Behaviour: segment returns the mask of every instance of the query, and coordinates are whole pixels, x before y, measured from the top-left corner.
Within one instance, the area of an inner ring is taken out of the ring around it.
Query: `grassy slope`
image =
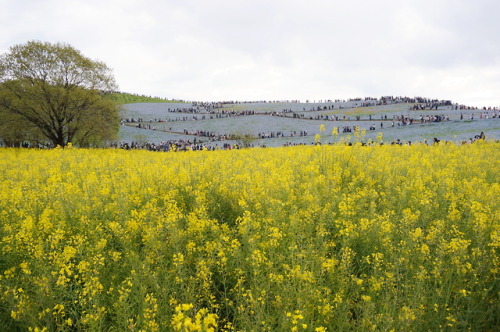
[[[170,100],[157,97],[152,97],[141,95],[132,94],[126,93],[117,92],[107,95],[106,96],[119,104],[143,103],[168,103],[179,102],[179,100]]]

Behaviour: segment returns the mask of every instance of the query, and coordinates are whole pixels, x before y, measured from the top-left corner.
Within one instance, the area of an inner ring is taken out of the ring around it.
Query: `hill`
[[[321,135],[321,143],[327,144],[343,140],[375,141],[381,132],[385,143],[396,141],[413,143],[425,141],[430,142],[435,138],[442,140],[458,142],[468,141],[484,131],[487,139],[500,140],[500,110],[494,108],[480,109],[448,103],[435,104],[409,100],[384,101],[372,100],[359,100],[315,102],[265,102],[192,104],[188,103],[172,103],[168,104],[150,103],[125,104],[122,108],[122,123],[119,141],[124,142],[143,142],[156,143],[175,141],[189,144],[194,143],[212,146],[238,143],[230,137],[247,135],[255,137],[252,146],[276,146],[306,144],[313,144],[316,133]],[[364,134],[355,136],[355,128]],[[337,129],[338,135],[331,134]]]

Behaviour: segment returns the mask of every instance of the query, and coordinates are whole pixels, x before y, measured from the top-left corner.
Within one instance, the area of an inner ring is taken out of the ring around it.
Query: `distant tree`
[[[256,138],[252,134],[248,133],[245,133],[237,132],[232,134],[231,133],[230,137],[232,140],[236,140],[237,144],[241,147],[244,148],[251,147],[252,143],[254,142]]]
[[[134,135],[133,137],[136,143],[140,144],[140,145],[148,143],[147,142],[147,136],[143,134],[137,134],[139,135]]]
[[[51,43],[35,41],[29,42],[11,47],[9,52],[0,56],[0,139],[9,140],[37,139],[41,136],[54,145],[65,146],[69,143],[86,146],[114,138],[119,128],[119,111],[115,103],[108,98],[103,98],[104,94],[116,89],[116,84],[110,69],[102,62],[89,59],[69,45],[62,43]]]

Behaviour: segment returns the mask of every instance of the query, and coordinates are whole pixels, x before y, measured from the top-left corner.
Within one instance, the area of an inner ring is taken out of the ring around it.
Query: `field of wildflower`
[[[355,146],[339,145],[195,152],[159,153],[143,151],[63,149],[50,150],[0,149],[0,331],[233,331],[459,330],[494,331],[500,326],[500,229],[498,200],[500,196],[500,144],[481,142],[469,145]]]

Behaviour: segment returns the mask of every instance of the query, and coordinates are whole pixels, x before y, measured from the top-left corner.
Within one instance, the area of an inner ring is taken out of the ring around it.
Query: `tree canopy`
[[[29,42],[11,47],[10,51],[0,56],[0,138],[5,140],[24,141],[47,141],[56,146],[65,146],[69,143],[84,146],[101,142],[115,137],[119,127],[119,114],[117,105],[108,98],[103,98],[105,94],[117,89],[111,70],[102,62],[90,59],[68,44],[30,41]]]

